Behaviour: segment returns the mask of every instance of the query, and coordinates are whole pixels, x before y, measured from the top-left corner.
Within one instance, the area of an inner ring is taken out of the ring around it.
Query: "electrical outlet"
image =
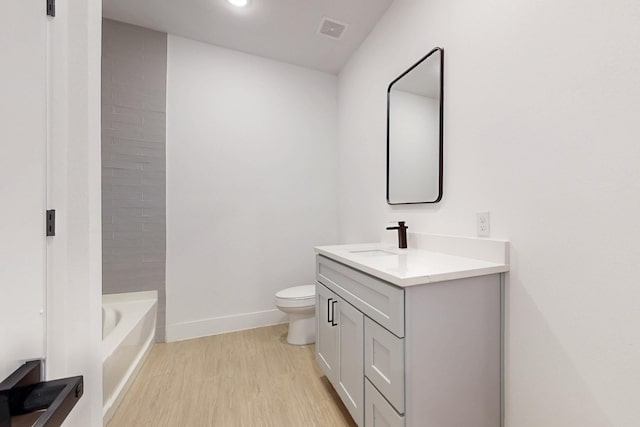
[[[477,212],[477,235],[480,237],[490,237],[490,230],[489,211],[485,212]]]

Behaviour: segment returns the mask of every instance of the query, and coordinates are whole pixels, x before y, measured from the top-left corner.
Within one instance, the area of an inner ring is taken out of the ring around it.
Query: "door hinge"
[[[46,7],[47,15],[50,16],[55,17],[55,0],[46,0]]]
[[[53,209],[51,210],[47,210],[46,213],[46,236],[55,236],[55,210]]]

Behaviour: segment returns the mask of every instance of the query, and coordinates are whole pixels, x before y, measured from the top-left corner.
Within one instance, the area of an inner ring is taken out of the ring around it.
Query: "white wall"
[[[291,286],[314,283],[314,245],[335,243],[337,237],[336,76],[306,69],[169,35],[168,59],[167,124],[167,341],[280,322],[284,319],[273,303],[275,291]]]
[[[474,236],[476,211],[490,210],[492,236],[512,240],[512,270],[508,277],[506,375],[507,394],[506,411],[508,427],[635,427],[640,419],[638,388],[640,381],[640,244],[640,166],[640,122],[637,115],[640,102],[640,3],[631,0],[595,1],[458,0],[396,1],[339,75],[339,103],[340,215],[341,239],[350,242],[378,240],[387,220],[405,219],[413,231]],[[390,208],[385,202],[385,89],[389,82],[436,45],[445,48],[445,150],[444,199],[434,206]]]
[[[101,283],[100,97],[101,5],[99,0],[71,0],[56,3],[56,17],[50,20],[49,34],[48,133],[49,176],[47,180],[48,188],[47,207],[56,209],[56,236],[47,241],[47,307],[46,336],[47,378],[51,379],[79,375],[84,375],[84,394],[65,422],[64,426],[79,427],[96,427],[102,424]]]

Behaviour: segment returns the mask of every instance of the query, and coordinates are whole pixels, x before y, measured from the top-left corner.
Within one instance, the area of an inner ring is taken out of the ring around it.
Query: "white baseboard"
[[[277,309],[213,318],[189,322],[167,325],[166,330],[166,342],[172,342],[237,331],[278,324],[287,323],[288,319],[286,314]]]

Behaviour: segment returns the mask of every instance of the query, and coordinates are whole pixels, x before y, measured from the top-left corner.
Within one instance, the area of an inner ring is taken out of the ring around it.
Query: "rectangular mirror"
[[[436,203],[442,199],[443,155],[443,48],[435,48],[393,81],[388,87],[387,102],[387,202],[392,205],[401,204]]]

